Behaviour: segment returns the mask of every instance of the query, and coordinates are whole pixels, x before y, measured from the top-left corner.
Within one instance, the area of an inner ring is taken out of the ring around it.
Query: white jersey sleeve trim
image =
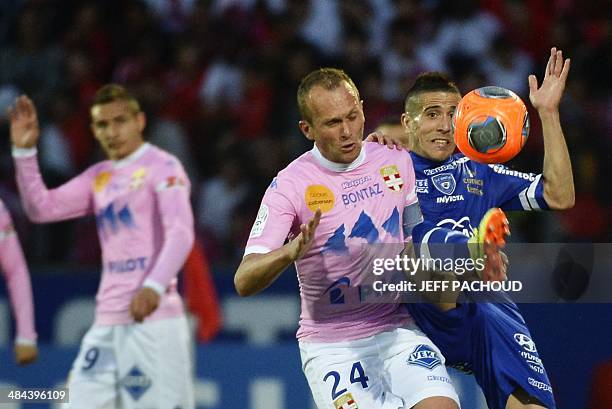
[[[530,185],[527,191],[526,197],[530,204],[533,210],[541,210],[536,198],[536,189],[542,175],[538,174],[535,179]]]
[[[30,148],[18,148],[14,146],[12,148],[12,154],[13,158],[25,158],[35,156],[37,153],[37,149],[36,147]]]
[[[15,345],[31,346],[35,346],[37,345],[36,341],[22,337],[16,337],[15,340]]]
[[[12,227],[9,229],[0,231],[0,242],[3,241],[8,238],[15,235],[15,231]]]
[[[532,209],[527,198],[527,192],[528,188],[525,188],[524,190],[519,193],[519,198],[523,209],[528,211]]]
[[[165,293],[165,289],[162,285],[155,281],[150,279],[146,279],[143,284],[143,288],[151,288],[161,296]]]
[[[259,245],[255,245],[246,248],[243,257],[244,257],[250,254],[265,254],[270,252],[271,250],[268,248],[264,246]]]

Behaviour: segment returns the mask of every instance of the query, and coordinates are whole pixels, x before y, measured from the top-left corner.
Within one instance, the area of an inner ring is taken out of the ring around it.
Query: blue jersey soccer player
[[[452,131],[452,116],[461,96],[456,86],[439,73],[426,73],[419,76],[407,95],[402,123],[415,167],[417,193],[425,220],[441,228],[428,231],[420,241],[434,243],[452,242],[457,238],[448,236],[447,227],[470,235],[488,210],[494,206],[507,210],[529,210],[564,209],[573,206],[574,198],[573,180],[570,160],[560,123],[558,107],[564,90],[570,62],[563,59],[562,52],[553,48],[547,66],[543,82],[539,88],[535,76],[529,76],[530,101],[537,110],[542,124],[545,152],[542,174],[523,173],[510,170],[503,165],[487,165],[474,162],[461,154],[453,154],[455,149]],[[554,408],[555,404],[549,380],[529,331],[516,305],[510,299],[501,303],[469,303],[448,305],[444,308],[430,304],[406,304],[418,324],[446,356],[448,365],[462,366],[471,370],[482,388],[490,409],[541,408]]]

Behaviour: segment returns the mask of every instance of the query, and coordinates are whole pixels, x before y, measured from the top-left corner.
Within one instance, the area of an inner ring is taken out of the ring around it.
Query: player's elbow
[[[549,202],[549,207],[554,210],[565,210],[573,208],[575,204],[575,198],[574,194],[570,195],[565,196],[567,197],[558,198],[550,203]]]
[[[247,255],[242,261],[238,268],[234,277],[234,286],[238,294],[242,297],[247,297],[256,294],[258,290],[257,280],[253,274],[252,267],[253,267],[252,263],[253,255]]]
[[[562,192],[555,192],[555,193],[545,190],[544,197],[547,204],[550,209],[555,210],[565,210],[573,208],[575,204],[575,193],[573,189]]]
[[[34,223],[49,223],[55,220],[49,215],[45,214],[42,210],[37,207],[29,205],[31,206],[25,206],[25,212],[29,220]]]
[[[562,203],[560,211],[561,210],[565,210],[573,208],[575,204],[575,196],[573,195],[567,199]]]
[[[194,246],[195,238],[195,233],[193,228],[188,226],[174,225],[171,230],[167,231],[167,237],[176,245],[180,245],[180,248],[186,249],[188,254]]]
[[[256,291],[249,285],[248,280],[246,280],[243,274],[240,274],[240,269],[234,277],[234,284],[237,294],[242,297],[247,297],[253,295]]]

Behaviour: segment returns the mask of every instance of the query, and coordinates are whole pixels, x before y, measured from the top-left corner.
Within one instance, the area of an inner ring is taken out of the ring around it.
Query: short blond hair
[[[297,99],[298,107],[300,112],[301,118],[309,122],[312,120],[312,113],[309,108],[307,101],[308,93],[316,86],[320,86],[327,90],[332,90],[342,85],[343,81],[347,82],[354,90],[359,101],[359,91],[351,78],[341,69],[332,68],[326,67],[328,68],[321,68],[310,73],[302,79],[297,92]]]
[[[141,111],[139,102],[137,100],[125,87],[117,84],[107,84],[99,89],[94,96],[91,106],[91,108],[96,106],[110,103],[116,101],[126,101],[135,114],[136,113]]]

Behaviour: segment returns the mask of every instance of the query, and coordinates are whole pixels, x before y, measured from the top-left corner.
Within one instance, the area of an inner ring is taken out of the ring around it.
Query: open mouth
[[[438,147],[444,147],[450,144],[452,142],[448,139],[436,138],[438,139],[433,139],[431,142]]]

